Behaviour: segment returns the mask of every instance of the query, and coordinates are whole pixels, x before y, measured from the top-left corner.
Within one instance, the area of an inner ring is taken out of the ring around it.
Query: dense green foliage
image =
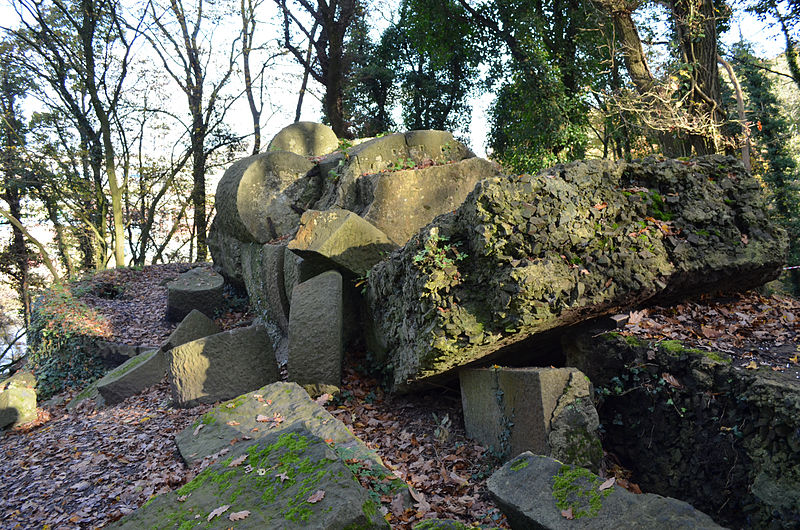
[[[749,118],[755,125],[752,133],[756,148],[754,154],[754,172],[762,177],[772,198],[772,212],[777,221],[788,231],[790,243],[788,261],[789,265],[800,265],[800,169],[789,148],[791,125],[781,111],[781,106],[775,94],[772,80],[763,70],[753,66],[742,66],[740,70],[743,90],[748,94]],[[749,46],[745,43],[738,43],[734,49],[734,55],[741,65],[759,64],[759,59],[754,56]],[[800,271],[793,270],[791,276],[795,291],[800,293]]]
[[[103,316],[90,308],[77,297],[76,290],[80,284],[67,285],[55,284],[35,301],[32,321],[29,330],[29,361],[32,365],[38,381],[37,389],[40,399],[45,399],[69,387],[81,387],[99,378],[104,372],[102,365],[96,355],[95,342],[109,336],[109,325]]]

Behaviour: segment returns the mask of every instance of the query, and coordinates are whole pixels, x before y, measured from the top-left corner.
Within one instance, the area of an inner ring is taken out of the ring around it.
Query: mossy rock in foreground
[[[389,528],[375,502],[332,448],[298,423],[288,429],[235,448],[226,458],[209,467],[180,489],[157,497],[110,527],[119,529],[214,528],[236,528],[275,529],[310,528],[337,530],[350,528],[366,529]],[[230,520],[231,514],[241,514],[249,511],[245,518]],[[211,516],[228,506],[220,515]]]
[[[493,497],[513,528],[584,529],[610,528],[665,529],[714,529],[721,528],[707,515],[679,500],[654,494],[636,495],[618,486],[613,486],[600,490],[603,480],[584,468],[566,465],[552,458],[525,452],[507,463],[490,477],[487,486]],[[571,511],[573,519],[567,519],[561,511]]]

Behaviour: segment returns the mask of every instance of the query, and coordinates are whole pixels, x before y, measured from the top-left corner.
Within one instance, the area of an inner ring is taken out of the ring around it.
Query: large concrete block
[[[600,491],[603,479],[585,469],[564,464],[556,460],[526,452],[507,463],[489,478],[487,486],[492,496],[513,529],[539,529],[562,530],[616,528],[635,528],[641,530],[684,529],[722,529],[708,515],[679,500],[654,494],[634,494],[617,485]],[[564,517],[564,510],[571,510],[572,518]]]
[[[600,423],[591,400],[591,389],[589,381],[580,371],[570,368],[509,368],[494,367],[461,370],[460,377],[466,435],[485,445],[492,446],[507,458],[526,451],[558,458],[565,462],[596,469],[603,452],[596,434]]]
[[[254,325],[243,328],[238,328],[193,341],[174,348],[169,353],[168,374],[174,402],[180,406],[192,406],[202,403],[212,403],[237,396],[278,380],[278,372],[273,350],[263,325]]]
[[[343,351],[343,290],[342,277],[337,271],[328,271],[296,286],[293,291],[289,322],[289,348],[288,369],[289,379],[300,384],[328,384],[338,386],[341,382]]]

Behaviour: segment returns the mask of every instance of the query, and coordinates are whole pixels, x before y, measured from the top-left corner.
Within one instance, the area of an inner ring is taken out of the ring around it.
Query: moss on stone
[[[602,507],[602,499],[611,493],[611,489],[600,492],[598,488],[602,482],[598,477],[585,468],[563,465],[560,469],[558,474],[553,477],[553,497],[555,498],[557,507],[561,510],[572,508],[574,518],[578,519],[582,517],[593,517],[597,515]]]
[[[683,353],[685,350],[685,348],[681,342],[676,340],[666,340],[658,343],[659,347],[664,351],[673,355]]]
[[[640,340],[635,337],[631,335],[627,335],[623,337],[625,341],[629,346],[635,347],[639,347],[643,344]]]
[[[698,354],[710,359],[715,362],[719,363],[732,364],[732,357],[724,355],[718,352],[714,352],[697,349],[689,349],[688,351]]]
[[[522,458],[512,463],[510,469],[513,471],[519,471],[527,467],[528,467],[529,463],[527,459],[523,458]]]

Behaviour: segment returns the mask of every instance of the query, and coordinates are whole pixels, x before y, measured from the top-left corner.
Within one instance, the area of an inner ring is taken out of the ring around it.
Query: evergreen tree
[[[781,111],[781,106],[775,94],[772,80],[763,69],[747,66],[751,64],[758,64],[762,61],[753,55],[752,51],[747,43],[741,42],[734,45],[733,52],[739,66],[739,75],[742,81],[742,87],[748,96],[749,104],[749,119],[756,126],[752,136],[755,144],[754,163],[754,173],[760,174],[768,187],[772,198],[772,212],[778,222],[784,226],[788,233],[790,245],[788,260],[789,265],[800,265],[800,172],[788,148],[788,142],[790,134],[790,124]],[[800,271],[794,269],[790,275],[794,291],[800,293]]]

